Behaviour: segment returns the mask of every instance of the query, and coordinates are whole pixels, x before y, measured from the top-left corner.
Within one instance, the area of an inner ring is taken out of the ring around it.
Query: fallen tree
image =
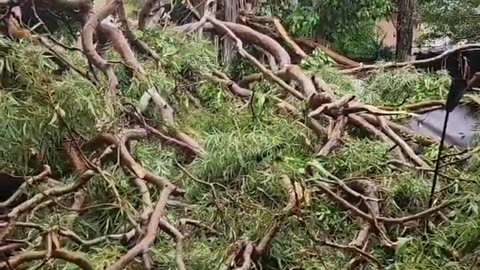
[[[291,246],[305,258],[292,264],[316,264],[323,259],[317,250],[313,256],[306,251],[308,246],[340,249],[355,255],[349,266],[355,267],[367,261],[382,269],[390,263],[387,258],[378,258],[375,251],[401,248],[402,229],[413,223],[417,226],[430,216],[430,225],[440,230],[442,222],[455,220],[443,213],[464,208],[468,201],[446,193],[452,186],[441,187],[438,196],[441,202],[428,209],[421,205],[401,211],[394,207],[396,194],[382,194],[383,184],[372,177],[361,179],[355,170],[343,172],[332,166],[342,151],[349,151],[352,142],[375,144],[390,161],[379,164],[368,162],[364,166],[378,166],[375,177],[396,178],[399,167],[407,167],[405,178],[418,177],[420,182],[432,172],[429,156],[414,150],[416,143],[427,147],[436,143],[436,138],[426,138],[396,122],[395,116],[410,116],[422,109],[441,106],[441,102],[428,102],[399,106],[375,106],[342,91],[316,74],[291,63],[291,56],[277,40],[282,39],[301,57],[309,57],[276,19],[249,18],[255,22],[272,22],[281,36],[260,31],[247,21],[243,24],[219,20],[210,3],[200,12],[189,5],[200,21],[166,30],[147,23],[155,1],[147,1],[141,8],[137,33],[130,21],[124,0],[108,0],[101,9],[95,10],[89,0],[29,3],[22,1],[0,1],[10,40],[2,40],[0,50],[2,57],[1,98],[5,120],[3,140],[9,143],[2,150],[1,164],[5,173],[0,175],[7,189],[1,203],[0,248],[4,254],[0,269],[56,264],[59,259],[83,269],[123,269],[140,261],[146,270],[173,264],[179,269],[210,267],[221,262],[227,269],[250,269],[256,264],[271,264],[267,258],[284,255],[274,243],[295,234]],[[192,37],[192,33],[204,31],[233,41],[239,55],[259,72],[239,79],[232,78],[217,64],[211,47],[203,51],[204,40]],[[75,13],[81,34],[70,41],[59,41],[54,34],[38,32],[22,20],[22,11],[44,9],[60,13]],[[350,231],[332,241],[326,239],[329,233],[316,233],[323,222],[334,227],[339,225],[333,215],[344,216]],[[278,70],[272,70],[253,55],[251,44],[270,56]],[[361,70],[356,63],[331,52],[337,63],[356,68],[346,72]],[[326,222],[318,218],[328,206],[339,207]],[[176,245],[174,255],[165,254],[171,244],[163,239],[167,234]],[[273,91],[262,92],[256,85],[266,83]],[[81,50],[72,45],[79,37],[82,45]],[[379,244],[372,244],[372,236],[378,236]],[[160,36],[168,31],[177,32],[169,36]],[[63,72],[56,74],[58,62]],[[21,178],[15,174],[35,175]],[[228,95],[221,87],[228,89],[233,98]],[[409,194],[414,202],[419,196]],[[333,259],[329,264],[339,266]],[[348,240],[349,244],[336,243]]]

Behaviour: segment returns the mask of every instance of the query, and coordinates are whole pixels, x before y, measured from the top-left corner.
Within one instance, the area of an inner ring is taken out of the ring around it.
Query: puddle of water
[[[463,148],[467,148],[476,144],[477,136],[478,138],[477,132],[480,122],[480,117],[472,108],[465,106],[458,106],[454,111],[450,113],[447,128],[445,140],[446,144],[453,145]],[[444,119],[446,111],[442,109],[441,109],[423,114],[411,120],[408,125],[411,129],[421,134],[433,137],[440,138],[443,129]]]

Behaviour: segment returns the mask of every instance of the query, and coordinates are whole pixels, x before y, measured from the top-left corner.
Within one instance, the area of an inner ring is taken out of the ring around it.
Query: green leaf
[[[395,253],[398,254],[405,245],[412,240],[414,239],[412,237],[402,238],[404,237],[399,237],[397,240],[397,245],[395,249]]]

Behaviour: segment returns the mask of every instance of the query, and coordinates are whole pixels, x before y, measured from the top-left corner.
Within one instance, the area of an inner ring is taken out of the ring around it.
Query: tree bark
[[[415,19],[414,21],[416,5],[416,0],[397,0],[398,7],[397,20],[397,30],[396,53],[396,60],[400,62],[406,61],[410,60],[410,57],[412,53],[413,38],[413,32],[415,25]]]

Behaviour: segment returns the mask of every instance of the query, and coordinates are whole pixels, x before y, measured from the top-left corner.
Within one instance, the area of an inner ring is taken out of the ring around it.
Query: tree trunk
[[[413,32],[415,25],[414,21],[416,4],[416,0],[397,0],[398,2],[397,28],[396,57],[397,61],[408,61],[411,55],[413,42]]]

